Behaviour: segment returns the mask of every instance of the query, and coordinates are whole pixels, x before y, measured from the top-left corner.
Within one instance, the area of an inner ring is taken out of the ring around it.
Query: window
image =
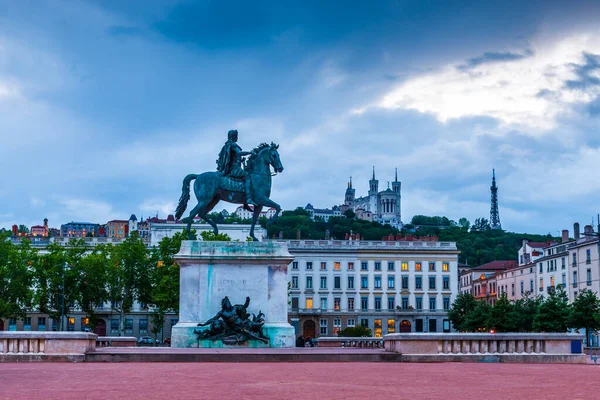
[[[511,296],[515,296],[515,285],[513,282],[511,285]]]
[[[327,319],[320,319],[320,336],[327,335],[327,330],[328,324]]]
[[[341,263],[339,262],[334,262],[334,270],[336,271],[340,271],[341,269]]]
[[[429,305],[429,309],[431,310],[435,310],[436,308],[436,298],[434,297],[430,297],[429,300],[430,301]]]
[[[292,264],[292,270],[298,270],[298,262],[296,261],[295,260]]]
[[[348,279],[347,288],[350,289],[354,289],[354,278],[353,276],[349,276]]]
[[[589,267],[586,272],[586,278],[587,276],[586,283],[589,287],[592,283],[592,279],[591,270]]]
[[[566,284],[566,274],[564,273],[563,274],[562,272],[561,283],[564,287]]]
[[[406,310],[407,308],[408,310],[409,302],[409,298],[407,297],[402,297],[402,309]]]
[[[443,300],[443,309],[445,310],[449,310],[450,306],[450,298],[448,297],[444,297]]]
[[[555,285],[555,283],[554,276],[551,276],[550,281],[550,286],[554,287]]]
[[[429,270],[430,272],[434,272],[436,268],[434,267],[436,267],[435,262],[429,262]]]
[[[374,279],[374,288],[377,289],[381,289],[381,276],[375,276]]]
[[[306,265],[306,270],[312,270],[313,268],[312,262],[307,262]]]
[[[420,262],[416,262],[415,265],[415,271],[418,272],[422,271],[422,264]]]
[[[335,276],[334,279],[334,289],[341,289],[341,277],[339,276]]]
[[[520,294],[523,295],[524,293],[524,283],[522,280],[520,283]]]
[[[395,297],[393,296],[388,296],[388,310],[394,310],[395,308]]]
[[[564,269],[566,268],[566,262],[565,257],[562,257],[561,260],[561,268]]]
[[[148,333],[148,319],[144,318],[139,320],[139,333],[140,335],[144,335]]]
[[[539,273],[543,273],[543,264],[541,263],[539,263]]]
[[[365,311],[368,310],[368,298],[367,296],[363,296],[362,298],[361,296],[361,310]]]
[[[393,276],[388,276],[388,289],[394,289],[395,287],[395,277]]]
[[[443,276],[443,289],[446,290],[450,289],[450,277],[448,276]]]
[[[25,317],[23,320],[23,330],[26,331],[31,331],[31,317]]]
[[[437,320],[435,319],[430,319],[429,322],[429,332],[437,332]]]
[[[361,270],[365,271],[368,270],[368,263],[364,261],[362,262],[361,263]]]
[[[338,334],[341,328],[341,319],[339,318],[334,318],[333,323],[333,334],[336,335]]]
[[[375,310],[381,310],[381,297],[377,296],[375,298]]]
[[[375,262],[374,264],[374,268],[376,271],[380,271],[381,269],[381,262]]]
[[[436,287],[436,283],[435,276],[429,276],[429,289],[435,289]]]
[[[325,262],[321,262],[320,265],[320,270],[322,270],[322,271],[327,269],[327,263]]]
[[[320,279],[320,289],[326,289],[327,287],[327,277],[325,276],[321,276]]]
[[[586,264],[590,264],[591,262],[591,251],[590,249],[586,249]]]
[[[67,320],[67,331],[71,331],[71,332],[75,330],[75,318],[73,317],[69,317]]]
[[[16,331],[17,329],[16,323],[17,324],[16,318],[9,318],[8,322],[9,324],[9,331]]]
[[[313,289],[313,280],[312,276],[307,276],[306,279],[306,289]]]
[[[348,311],[354,311],[354,298],[348,298]]]
[[[540,292],[543,292],[544,285],[543,284],[543,278],[540,278],[539,284],[540,288]]]
[[[298,289],[298,281],[299,277],[297,276],[292,276],[291,288],[294,289]]]
[[[375,319],[374,322],[374,336],[377,337],[382,337],[382,320],[380,319]]]
[[[44,317],[38,317],[38,321],[37,328],[38,331],[46,331],[46,318]]]
[[[576,252],[573,252],[572,255],[573,261],[573,265],[576,265],[577,263],[577,258],[576,254],[577,256]]]
[[[532,278],[530,281],[530,293],[532,293],[533,295],[534,291],[534,282]]]
[[[408,271],[408,262],[402,262],[401,265],[401,270],[404,271]]]
[[[348,271],[354,271],[354,263],[352,262],[348,262]]]
[[[416,309],[418,310],[422,310],[422,297],[417,297],[415,298],[416,302]]]
[[[327,310],[327,298],[325,297],[321,297],[320,300],[320,309],[323,310]]]
[[[402,289],[408,289],[409,285],[408,278],[408,276],[403,276],[401,277],[402,281]]]
[[[349,318],[347,321],[347,326],[350,327],[355,327],[355,319],[353,318]]]
[[[363,289],[367,289],[368,287],[368,276],[361,276],[361,288]]]
[[[393,319],[388,319],[387,322],[387,332],[388,334],[395,333],[395,320]]]
[[[416,276],[415,279],[415,289],[422,289],[422,276]]]
[[[444,272],[448,272],[449,270],[449,263],[447,262],[443,262],[442,265],[442,271]]]
[[[129,335],[133,334],[133,319],[129,318],[126,318],[125,321],[125,334],[129,334]]]
[[[110,329],[111,334],[118,334],[119,332],[119,320],[117,319],[111,319],[111,331]]]
[[[573,287],[577,287],[578,283],[577,278],[577,271],[573,271]]]
[[[394,271],[395,269],[395,267],[394,262],[388,262],[388,270],[390,271]]]
[[[292,297],[291,302],[291,307],[293,311],[297,311],[299,307],[299,298],[297,297]]]
[[[341,307],[340,305],[341,301],[342,300],[338,297],[336,298],[334,298],[334,311],[340,311]]]
[[[313,307],[313,298],[311,297],[307,297],[305,303],[305,308],[308,309],[312,309]]]

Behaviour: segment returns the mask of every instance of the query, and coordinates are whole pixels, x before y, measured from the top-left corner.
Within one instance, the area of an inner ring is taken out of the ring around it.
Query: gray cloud
[[[530,57],[534,54],[532,50],[528,49],[523,53],[499,52],[486,52],[481,56],[468,59],[465,64],[457,65],[457,69],[464,71],[470,70],[478,66],[485,64],[520,60],[527,57]]]

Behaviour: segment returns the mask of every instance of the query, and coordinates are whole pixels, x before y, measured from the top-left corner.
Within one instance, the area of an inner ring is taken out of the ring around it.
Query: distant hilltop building
[[[235,211],[234,213],[238,218],[245,219],[251,219],[253,216],[253,211],[250,211],[246,210],[243,206],[239,206]],[[259,217],[264,217],[268,219],[272,219],[275,215],[276,213],[276,209],[272,207],[262,211],[261,212]],[[251,205],[248,207],[252,210],[255,208]]]
[[[353,210],[358,218],[390,225],[399,229],[402,229],[401,212],[401,182],[398,181],[397,168],[395,172],[395,178],[385,190],[379,192],[379,182],[375,176],[375,167],[373,167],[373,173],[372,178],[369,182],[369,190],[367,196],[355,198],[355,190],[352,185],[352,179],[348,182],[348,186],[346,190],[344,204],[340,207],[343,213],[349,209]]]
[[[310,215],[311,219],[315,220],[316,218],[321,219],[326,222],[327,222],[330,217],[338,216],[342,216],[342,212],[339,206],[333,206],[332,209],[318,209],[313,207],[309,202],[304,208]]]

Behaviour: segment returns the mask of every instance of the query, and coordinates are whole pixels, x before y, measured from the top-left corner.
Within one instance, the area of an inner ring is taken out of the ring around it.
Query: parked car
[[[155,340],[152,337],[148,336],[143,336],[138,339],[137,343],[139,346],[148,345],[153,345],[155,344]]]

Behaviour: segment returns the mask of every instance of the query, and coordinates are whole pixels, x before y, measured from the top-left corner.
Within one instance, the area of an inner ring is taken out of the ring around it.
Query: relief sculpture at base
[[[260,310],[257,316],[252,313],[252,319],[247,311],[251,298],[247,297],[244,305],[232,305],[227,295],[221,302],[222,309],[213,317],[203,323],[199,323],[198,326],[207,326],[210,328],[203,330],[195,330],[194,332],[197,336],[198,341],[203,340],[220,340],[225,344],[230,345],[243,344],[249,339],[258,340],[268,344],[268,339],[262,334],[262,327],[265,323],[264,319],[264,315]]]

